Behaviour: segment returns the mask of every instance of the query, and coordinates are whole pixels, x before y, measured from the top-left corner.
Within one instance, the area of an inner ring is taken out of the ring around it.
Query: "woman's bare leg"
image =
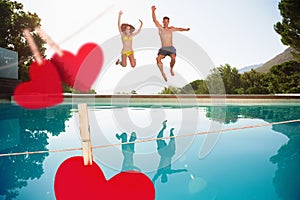
[[[136,66],[136,59],[134,58],[134,54],[130,54],[132,55],[129,55],[129,58],[132,69],[133,68]]]

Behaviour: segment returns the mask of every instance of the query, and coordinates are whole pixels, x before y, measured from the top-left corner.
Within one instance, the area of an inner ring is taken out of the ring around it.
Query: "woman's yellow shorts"
[[[127,57],[133,54],[135,52],[132,50],[130,51],[122,51],[122,54],[126,55]]]

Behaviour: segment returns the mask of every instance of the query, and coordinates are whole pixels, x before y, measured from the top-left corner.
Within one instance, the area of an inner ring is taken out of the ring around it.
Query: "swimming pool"
[[[107,179],[112,177],[121,171],[129,169],[137,169],[142,171],[154,182],[156,193],[156,199],[278,199],[300,199],[299,185],[300,169],[300,122],[294,122],[279,124],[273,123],[300,119],[300,106],[295,104],[265,105],[193,106],[180,107],[176,106],[151,106],[147,105],[117,106],[110,106],[98,104],[89,107],[92,143],[97,148],[93,149],[94,160],[102,169]],[[0,154],[19,152],[33,152],[45,150],[61,150],[81,147],[79,132],[77,107],[71,104],[64,104],[51,108],[39,110],[27,110],[10,103],[1,103],[0,108],[1,113],[0,120]],[[74,150],[54,153],[47,153],[0,157],[0,199],[55,199],[54,192],[54,179],[56,171],[61,163],[69,157],[82,155],[81,151]],[[163,136],[169,136],[170,130],[174,127],[175,140],[165,139],[165,144],[170,145],[164,151],[160,151],[162,143],[156,142],[161,140],[151,140],[158,137],[164,120],[167,120]],[[121,142],[124,131],[129,137],[133,131],[138,139],[146,142],[136,143],[132,146],[123,146],[119,145],[102,147],[108,144],[117,144]],[[173,160],[167,164],[167,168],[159,169],[160,161]],[[116,133],[120,135],[120,140],[116,137]],[[129,149],[126,154],[123,149]],[[221,133],[217,130],[226,130]]]

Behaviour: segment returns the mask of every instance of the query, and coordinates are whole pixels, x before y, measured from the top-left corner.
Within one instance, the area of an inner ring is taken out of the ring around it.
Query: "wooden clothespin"
[[[92,151],[92,146],[90,136],[90,129],[88,113],[87,104],[78,104],[79,121],[80,127],[80,134],[82,142],[83,155],[84,161],[84,165],[92,165],[93,158]]]

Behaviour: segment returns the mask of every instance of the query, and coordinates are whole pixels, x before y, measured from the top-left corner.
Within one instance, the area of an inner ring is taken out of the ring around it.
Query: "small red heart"
[[[38,109],[53,106],[62,102],[63,100],[61,80],[55,66],[49,61],[44,59],[41,64],[34,62],[30,65],[29,72],[30,81],[21,83],[17,86],[14,92],[14,99],[16,103],[25,108],[30,109]]]
[[[74,88],[83,92],[87,92],[91,87],[98,75],[101,69],[103,64],[103,60],[104,56],[101,48],[97,44],[91,43],[87,43],[80,48],[76,56],[70,52],[66,51],[62,51],[63,55],[59,56],[58,54],[54,54],[51,61],[56,65],[59,72],[63,81],[70,86]]]
[[[84,166],[83,161],[83,157],[78,156],[72,157],[64,161],[59,167],[56,173],[54,185],[55,195],[57,200],[81,200],[85,199],[92,200],[106,199],[113,200],[127,199],[134,200],[153,200],[155,197],[155,191],[153,183],[147,176],[142,173],[133,171],[123,172],[116,175],[109,180],[107,180],[99,166],[94,162],[89,166]]]

